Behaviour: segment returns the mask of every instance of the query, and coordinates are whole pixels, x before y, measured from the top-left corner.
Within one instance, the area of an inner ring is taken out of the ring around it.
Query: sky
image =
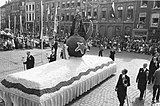
[[[0,0],[0,6],[4,5],[6,0]]]

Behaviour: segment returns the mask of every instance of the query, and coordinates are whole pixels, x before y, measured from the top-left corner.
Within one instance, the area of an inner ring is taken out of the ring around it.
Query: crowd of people
[[[0,41],[1,45],[1,50],[5,50],[4,51],[8,50],[19,49],[28,49],[37,48],[41,48],[41,41],[38,39],[34,38],[29,35],[22,35],[18,36],[15,36],[11,38],[8,38],[2,39],[2,37]],[[45,47],[49,47],[50,46],[48,42],[45,40],[44,39],[43,44],[44,49]]]
[[[160,41],[154,39],[146,40],[142,39],[144,38],[137,40],[139,39],[129,38],[122,38],[118,36],[114,37],[112,39],[104,38],[99,39],[97,38],[93,38],[91,39],[92,43],[93,46],[98,47],[101,45],[103,45],[104,49],[108,49],[115,48],[113,49],[119,51],[117,52],[125,51],[130,52],[141,53],[149,55],[152,55],[155,50],[158,50],[156,51],[160,52]]]

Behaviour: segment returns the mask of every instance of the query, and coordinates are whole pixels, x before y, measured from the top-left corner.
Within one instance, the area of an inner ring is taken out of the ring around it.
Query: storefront
[[[132,37],[135,39],[142,40],[143,38],[144,41],[148,40],[148,29],[133,29],[132,33]]]

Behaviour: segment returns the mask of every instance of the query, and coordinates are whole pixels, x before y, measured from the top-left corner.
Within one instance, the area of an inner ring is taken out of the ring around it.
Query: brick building
[[[139,38],[143,37],[145,40],[145,38],[150,39],[156,39],[158,38],[159,40],[160,36],[159,38],[160,32],[160,22],[159,24],[160,16],[160,2],[159,0],[155,0],[151,1],[150,0],[146,1],[147,0],[140,0],[142,1],[138,2],[137,6],[136,23],[133,30],[133,36],[139,37]]]
[[[60,3],[60,9],[59,14],[62,19],[59,23],[59,33],[62,34],[69,33],[70,31],[71,23],[74,15],[77,9],[81,11],[83,17],[86,16],[92,16],[94,19],[94,32],[92,36],[94,36],[105,37],[110,38],[114,36],[122,36],[126,35],[128,36],[132,36],[132,30],[134,27],[136,17],[135,16],[136,12],[137,0],[114,0],[115,4],[115,9],[116,17],[114,18],[113,19],[110,15],[110,11],[113,0],[61,0]]]
[[[19,17],[22,12],[23,29],[27,31],[35,33],[35,35],[39,35],[41,30],[41,1],[43,5],[43,31],[45,35],[52,37],[52,34],[54,27],[55,8],[58,4],[58,12],[57,16],[58,22],[58,36],[65,36],[70,33],[70,29],[72,24],[72,21],[76,11],[81,11],[84,19],[88,16],[94,17],[94,32],[92,36],[112,38],[114,36],[129,37],[133,37],[137,39],[142,38],[146,39],[155,38],[159,37],[160,31],[160,25],[159,21],[160,13],[160,1],[156,0],[150,1],[152,0],[12,0],[12,1],[8,3],[1,7],[1,11],[5,12],[5,17],[1,15],[2,21],[2,27],[9,27],[9,15],[11,19],[10,22],[10,26],[12,30],[14,26],[14,17],[16,14],[16,29],[20,28],[19,27]],[[115,16],[114,19],[111,15],[111,6],[114,1],[115,5]],[[85,22],[86,29],[89,23]]]

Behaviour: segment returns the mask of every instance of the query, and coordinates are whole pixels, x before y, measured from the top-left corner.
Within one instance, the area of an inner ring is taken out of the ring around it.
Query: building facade
[[[58,19],[58,36],[64,36],[69,35],[73,19],[76,12],[79,11],[83,14],[82,15],[87,30],[88,23],[85,19],[89,16],[93,18],[94,27],[94,31],[92,36],[95,37],[103,38],[105,37],[110,39],[115,36],[128,37],[132,37],[136,39],[142,38],[144,39],[157,38],[160,33],[160,25],[159,21],[160,17],[160,1],[158,0],[102,0],[12,0],[0,8],[2,13],[1,18],[1,24],[2,28],[9,27],[14,31],[15,25],[17,30],[21,30],[19,28],[20,16],[22,16],[22,21],[23,31],[27,31],[39,36],[41,31],[41,19],[43,18],[43,34],[52,37],[53,33],[54,25],[55,9],[58,5],[57,21]],[[111,13],[111,7],[114,1],[115,13],[114,18]],[[42,1],[43,11],[43,16],[42,18],[41,11],[41,1]],[[16,15],[16,21],[15,20]],[[16,25],[14,23],[16,22]]]
[[[23,27],[19,27],[25,24],[25,12],[24,7],[25,3],[24,5],[24,0],[13,0],[6,2],[6,4],[1,7],[2,15],[1,14],[2,20],[1,18],[2,22],[1,25],[3,26],[1,27],[2,29],[9,28],[15,33],[19,33],[20,31],[23,32],[23,29],[20,29]]]
[[[102,38],[104,37],[108,38],[112,38],[114,36],[132,36],[132,30],[134,27],[134,23],[136,19],[135,15],[137,11],[136,8],[137,4],[137,0],[114,0],[115,5],[115,15],[114,19],[111,15],[111,8],[113,1],[113,0],[62,0],[58,2],[59,6],[59,10],[58,17],[60,17],[59,24],[59,31],[58,31],[60,35],[64,35],[64,36],[70,32],[70,30],[73,18],[76,12],[77,11],[81,11],[84,19],[89,16],[93,17],[94,21],[93,20],[94,26],[94,32],[92,36],[97,36]],[[86,28],[87,26],[87,21],[86,23]]]
[[[160,17],[160,1],[158,0],[152,0],[154,1],[147,0],[149,1],[145,0],[140,0],[137,5],[137,9],[136,20],[133,31],[133,36],[139,38],[143,38],[144,40],[147,39],[160,39],[159,34],[160,36],[160,21],[159,23]]]
[[[5,10],[5,6],[4,4],[1,8],[1,29],[5,28],[6,26],[6,19]]]

